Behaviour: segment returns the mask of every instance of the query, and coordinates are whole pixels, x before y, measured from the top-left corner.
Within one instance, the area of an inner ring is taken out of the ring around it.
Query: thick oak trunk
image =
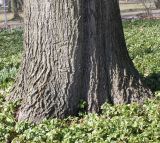
[[[54,117],[64,118],[69,115],[74,115],[78,113],[80,100],[83,100],[87,102],[87,112],[99,112],[102,104],[106,102],[114,104],[137,102],[143,102],[145,98],[149,97],[151,94],[150,90],[145,87],[144,86],[141,79],[130,58],[129,57],[125,42],[120,14],[118,0],[37,0],[27,0],[24,5],[25,7],[25,23],[24,46],[24,55],[21,70],[11,94],[10,100],[22,99],[22,104],[17,113],[18,120],[27,120],[35,122],[40,122],[43,118]]]

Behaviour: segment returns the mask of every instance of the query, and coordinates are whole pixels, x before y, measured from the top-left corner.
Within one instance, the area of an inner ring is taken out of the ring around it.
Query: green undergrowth
[[[16,110],[20,102],[6,103],[4,94],[8,93],[9,90],[14,81],[20,65],[22,54],[22,47],[23,31],[20,29],[9,31],[4,31],[0,32],[0,143],[12,142],[13,143],[153,143],[160,143],[160,91],[160,67],[160,38],[159,34],[160,28],[160,20],[141,20],[139,21],[128,21],[123,23],[128,50],[131,57],[137,69],[138,69],[142,76],[146,77],[145,81],[148,85],[156,94],[156,98],[151,100],[146,101],[143,105],[134,104],[128,105],[120,105],[112,106],[108,104],[103,105],[101,115],[80,113],[80,117],[70,117],[63,120],[57,119],[45,120],[37,125],[26,122],[17,122],[16,118],[15,118],[17,110]],[[81,103],[81,108],[83,108],[85,104]]]
[[[130,57],[132,58],[135,65],[138,70],[142,75],[143,76],[147,78],[145,80],[149,87],[154,91],[160,90],[160,31],[160,20],[142,20],[138,21],[124,22],[124,28],[127,46],[129,51]]]
[[[81,115],[81,117],[70,117],[66,119],[62,120],[58,119],[45,120],[37,125],[25,122],[16,122],[15,117],[14,119],[16,107],[18,104],[18,102],[6,104],[1,96],[0,101],[0,141],[6,143],[4,142],[21,143],[112,143],[122,143],[159,143],[160,141],[160,95],[157,95],[155,99],[150,100],[146,101],[143,105],[134,104],[128,105],[120,105],[112,106],[108,104],[104,104],[102,107],[102,115],[93,114]]]
[[[23,40],[23,31],[20,29],[16,29],[18,30],[6,31],[1,31],[0,34],[0,89],[8,88],[14,80],[15,76],[17,73],[21,60]]]
[[[158,20],[149,21],[145,20],[147,21],[137,21],[128,23],[127,21],[124,25],[124,27],[127,45],[129,52],[130,55],[133,60],[135,65],[138,69],[140,73],[146,76],[147,76],[153,73],[157,73],[160,72],[160,31],[160,20],[156,21]]]

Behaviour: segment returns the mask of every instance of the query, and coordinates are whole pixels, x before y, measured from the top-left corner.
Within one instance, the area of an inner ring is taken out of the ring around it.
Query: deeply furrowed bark
[[[63,118],[69,115],[74,115],[78,113],[80,100],[83,100],[87,102],[87,112],[99,112],[102,104],[106,102],[116,104],[136,102],[142,102],[153,94],[143,84],[141,79],[130,58],[126,47],[124,37],[119,8],[117,0],[41,0],[37,1],[29,0],[24,4],[25,14],[24,55],[20,73],[9,98],[11,100],[22,99],[22,104],[17,114],[18,120],[26,120],[34,122],[38,122],[45,118],[52,117],[56,117]]]

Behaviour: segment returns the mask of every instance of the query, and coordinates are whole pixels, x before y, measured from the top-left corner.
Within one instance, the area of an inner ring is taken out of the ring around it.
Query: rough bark
[[[25,7],[25,23],[24,46],[24,53],[23,60],[20,72],[13,89],[9,98],[11,100],[22,99],[22,104],[17,113],[18,120],[28,120],[34,122],[38,122],[45,118],[52,117],[56,117],[63,118],[69,115],[74,115],[78,113],[80,100],[83,100],[87,102],[87,112],[99,112],[102,104],[106,102],[114,104],[118,104],[136,102],[142,102],[152,94],[149,89],[144,86],[138,72],[129,57],[125,42],[119,8],[118,0],[40,0],[36,1],[31,0],[27,0],[24,5]]]

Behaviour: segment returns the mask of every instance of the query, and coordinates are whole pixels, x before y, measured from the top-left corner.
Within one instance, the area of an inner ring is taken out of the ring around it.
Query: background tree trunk
[[[16,0],[11,0],[11,4],[12,10],[14,17],[13,15],[13,19],[19,19],[20,18],[18,10],[18,1]]]
[[[24,3],[25,9],[25,23],[24,46],[24,55],[21,70],[11,94],[9,100],[22,99],[22,104],[17,113],[18,120],[27,120],[35,122],[40,122],[43,118],[54,117],[64,118],[69,115],[74,115],[78,113],[80,100],[83,100],[87,102],[87,112],[99,112],[102,104],[106,102],[114,104],[137,102],[141,102],[152,94],[149,89],[145,88],[140,77],[131,60],[129,57],[125,42],[119,8],[118,0],[54,0],[56,1],[41,0],[37,1],[29,0]]]
[[[25,0],[19,0],[17,1],[18,9],[18,10],[22,12],[23,10],[24,3],[23,5],[24,1]]]
[[[12,3],[11,5],[11,0],[8,0],[8,12],[12,12],[12,5],[11,7]]]
[[[160,0],[157,0],[154,2],[157,9],[160,9]]]

